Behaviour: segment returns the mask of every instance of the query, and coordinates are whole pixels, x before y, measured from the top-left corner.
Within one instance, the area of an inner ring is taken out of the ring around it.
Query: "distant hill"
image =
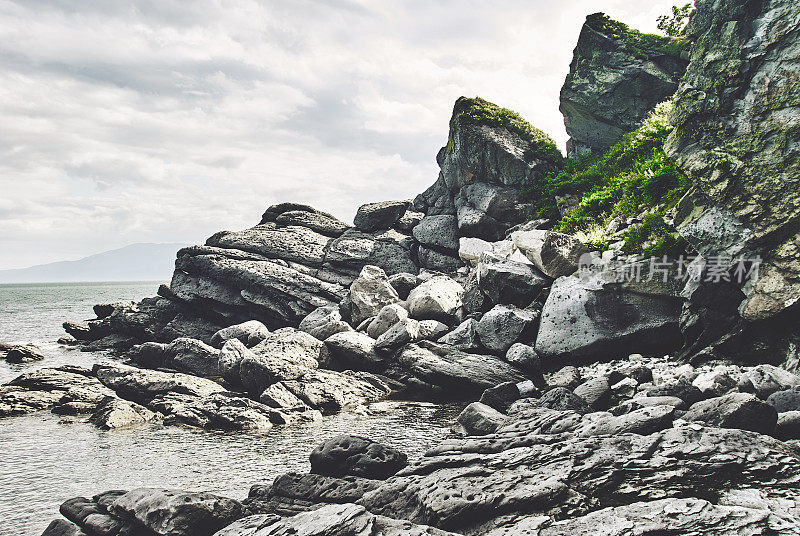
[[[171,277],[174,267],[176,252],[187,244],[171,243],[162,244],[156,243],[137,243],[125,247],[96,254],[74,261],[61,261],[19,269],[0,270],[0,283],[76,282],[97,281],[123,281],[156,280],[168,281]]]

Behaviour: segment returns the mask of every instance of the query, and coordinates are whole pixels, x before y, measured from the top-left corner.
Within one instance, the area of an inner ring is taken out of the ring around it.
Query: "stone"
[[[351,324],[356,325],[369,317],[376,316],[384,306],[400,301],[399,296],[389,282],[385,272],[378,267],[367,265],[362,270],[359,276],[352,284],[350,290]]]
[[[299,323],[299,329],[320,340],[324,340],[337,333],[353,330],[351,326],[343,320],[338,306],[332,305],[321,307],[310,313]]]
[[[389,282],[398,294],[401,300],[406,300],[410,292],[418,285],[419,281],[417,276],[413,274],[404,272],[402,273],[395,274],[389,277]]]
[[[774,434],[776,438],[783,440],[795,440],[800,439],[800,411],[789,411],[787,412],[779,413]]]
[[[593,411],[603,411],[608,409],[611,399],[612,391],[608,379],[605,375],[599,375],[586,380],[574,389],[573,393],[583,399]]]
[[[248,347],[254,346],[266,338],[270,333],[265,325],[257,320],[252,320],[227,327],[220,330],[213,335],[211,339],[211,345],[217,348],[221,348],[229,339],[237,339]]]
[[[328,214],[317,211],[297,210],[291,210],[282,213],[276,217],[274,221],[278,224],[285,226],[301,226],[312,230],[320,234],[330,237],[338,237],[351,227]]]
[[[431,249],[439,249],[455,253],[459,249],[457,221],[455,216],[449,215],[431,215],[425,217],[413,230],[414,238],[421,244]]]
[[[98,407],[97,409],[89,419],[89,422],[102,429],[108,430],[122,427],[150,422],[156,420],[156,414],[141,405],[114,397],[107,397]]]
[[[577,431],[577,435],[586,436],[615,435],[629,433],[648,435],[671,427],[675,414],[675,408],[671,406],[664,406],[658,405],[637,409],[622,415],[616,416],[608,415],[589,421]]]
[[[328,414],[338,412],[345,408],[357,406],[382,399],[391,393],[392,389],[378,377],[366,372],[355,372],[349,371],[341,372],[326,370],[313,370],[294,380],[289,380],[282,382],[287,389],[309,406]]]
[[[475,237],[491,241],[496,241],[504,238],[509,228],[524,221],[529,214],[531,209],[530,205],[520,201],[518,188],[502,186],[483,182],[474,182],[463,185],[454,197],[459,232],[460,236]]]
[[[478,288],[494,303],[511,304],[521,307],[526,307],[543,293],[545,288],[550,286],[550,281],[529,264],[508,260],[495,260],[487,258],[483,260],[477,265],[478,279]]]
[[[494,248],[493,243],[479,238],[461,236],[459,240],[458,256],[466,264],[473,266],[477,266],[481,260],[484,253],[491,253]]]
[[[678,382],[658,386],[647,391],[647,397],[661,397],[663,396],[676,397],[684,401],[687,406],[691,406],[696,403],[706,398],[702,391],[693,385],[686,383]]]
[[[364,333],[353,331],[349,331],[335,334],[324,341],[326,345],[337,362],[341,363],[347,367],[355,368],[361,370],[377,370],[383,367],[386,359],[376,353],[376,340]]]
[[[553,387],[562,387],[571,390],[580,385],[582,378],[581,374],[577,367],[571,365],[567,365],[551,375],[547,380],[547,384]]]
[[[128,355],[132,363],[145,368],[161,368],[165,366],[165,355],[168,344],[155,342],[146,342],[139,345],[133,346],[128,353]]]
[[[742,376],[741,369],[735,365],[718,365],[711,370],[700,374],[692,381],[692,385],[701,390],[706,398],[722,396],[738,388]]]
[[[118,517],[135,520],[157,534],[165,536],[209,536],[242,516],[242,505],[237,501],[207,493],[194,493],[165,489],[137,488],[119,497],[110,504],[109,509],[110,513]]]
[[[482,404],[490,407],[501,413],[506,412],[510,406],[522,396],[519,385],[527,382],[513,383],[515,382],[506,382],[485,390],[478,401]],[[525,397],[538,395],[538,389],[526,389]]]
[[[177,338],[164,349],[164,366],[199,376],[219,376],[218,364],[219,358],[219,350],[196,339],[184,338]]]
[[[478,321],[471,318],[465,320],[449,333],[441,337],[438,342],[444,344],[449,345],[464,351],[475,351],[481,348],[480,340],[478,338],[477,329]]]
[[[507,420],[507,416],[501,413],[494,408],[480,402],[473,402],[464,408],[464,410],[458,415],[457,421],[463,434],[469,436],[481,436],[493,433]]]
[[[41,536],[86,536],[86,534],[76,525],[68,521],[62,519],[58,519],[53,521],[47,526]]]
[[[462,267],[462,263],[458,257],[454,254],[446,253],[420,245],[417,254],[420,265],[426,269],[444,273],[451,273],[456,271]]]
[[[657,104],[668,99],[676,90],[688,63],[680,53],[682,42],[672,38],[631,33],[626,26],[599,13],[588,16],[581,30],[570,68],[560,93],[560,108],[569,138],[567,155],[573,159],[590,152],[600,154],[617,142],[623,135],[636,129]]]
[[[0,417],[20,415],[46,409],[55,409],[62,405],[71,404],[80,409],[79,413],[91,413],[107,396],[111,396],[115,393],[91,375],[91,371],[84,369],[68,367],[57,368],[42,368],[26,372],[0,387]]]
[[[774,393],[767,398],[766,402],[775,408],[778,413],[782,413],[792,411],[800,411],[800,390],[787,390]]]
[[[537,387],[544,387],[546,384],[544,378],[540,359],[533,347],[520,343],[514,343],[508,350],[505,357],[506,361],[523,371],[534,383]]]
[[[259,398],[259,402],[270,407],[284,410],[300,408],[303,409],[307,408],[306,404],[290,391],[281,383],[275,383],[263,391]]]
[[[400,304],[395,303],[384,306],[372,321],[367,328],[368,335],[374,339],[378,338],[395,325],[408,317],[408,311]]]
[[[587,403],[580,397],[576,395],[564,387],[554,387],[542,395],[534,404],[535,406],[562,411],[575,411],[579,413],[588,413],[590,409]]]
[[[461,306],[464,289],[459,283],[446,276],[435,276],[416,287],[410,292],[407,302],[409,311],[412,317],[418,320],[432,319],[447,322],[451,320]]]
[[[423,320],[418,322],[419,326],[419,340],[436,340],[442,337],[449,331],[449,327],[445,324],[436,320]]]
[[[533,311],[518,308],[511,306],[497,305],[484,315],[477,324],[476,330],[480,341],[483,346],[492,352],[504,355],[515,342],[522,340],[527,340],[532,336],[532,332],[535,328],[538,315]]]
[[[395,324],[378,338],[375,344],[375,348],[381,350],[389,350],[397,348],[411,342],[417,342],[420,338],[420,322],[411,318],[406,318],[399,321]]]
[[[384,201],[386,202],[371,203],[363,205],[359,208],[354,219],[354,224],[356,228],[363,231],[370,232],[380,229],[388,229],[395,225],[405,213],[408,206],[408,202],[400,201]]]
[[[588,248],[573,236],[546,230],[531,230],[529,231],[516,231],[512,235],[514,246],[524,253],[527,258],[546,276],[554,279],[573,274],[577,269],[582,255],[588,253]]]
[[[324,343],[304,332],[289,328],[285,328],[274,332],[266,339],[254,347],[251,351],[242,361],[240,365],[240,375],[242,383],[246,390],[254,396],[258,396],[270,385],[277,382],[296,379],[319,367],[320,361],[327,360],[327,349]]]
[[[28,363],[43,360],[45,357],[39,348],[32,344],[22,345],[8,345],[0,342],[0,358],[4,359],[9,363],[17,364]]]
[[[146,406],[157,396],[171,393],[191,395],[201,397],[224,391],[223,387],[218,383],[212,380],[184,374],[141,369],[124,365],[103,363],[94,366],[93,373],[101,383],[116,392],[119,396]]]
[[[241,385],[241,363],[246,358],[255,359],[253,352],[248,349],[237,337],[226,341],[219,352],[218,367],[219,374],[227,381],[234,385]]]
[[[774,393],[800,387],[800,376],[781,368],[771,365],[763,364],[752,368],[743,375],[752,383],[755,390],[755,394],[762,399],[766,399]]]
[[[698,402],[692,405],[682,418],[688,421],[696,421],[725,428],[734,428],[752,431],[770,435],[775,429],[777,418],[777,413],[773,407],[760,400],[752,394],[740,393],[732,393]]]
[[[685,402],[680,398],[668,396],[659,396],[655,397],[645,396],[639,396],[625,401],[609,410],[613,415],[622,415],[639,409],[656,406],[671,406],[678,410],[682,410],[687,407]]]
[[[396,473],[407,465],[407,455],[395,449],[389,448],[367,438],[344,434],[331,438],[320,445],[310,454],[311,472],[317,474],[337,477],[349,475],[381,480],[388,478]]]
[[[400,219],[395,223],[395,228],[404,232],[408,232],[413,231],[413,228],[420,223],[426,214],[408,209]]]

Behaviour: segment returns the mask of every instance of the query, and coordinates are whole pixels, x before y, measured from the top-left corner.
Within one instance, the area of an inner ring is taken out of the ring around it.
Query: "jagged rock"
[[[774,407],[778,413],[781,413],[791,411],[800,411],[800,390],[787,390],[774,393],[767,398],[766,402]]]
[[[227,327],[220,330],[213,335],[211,339],[211,345],[217,348],[221,348],[229,339],[237,339],[247,346],[250,347],[254,346],[266,338],[270,333],[264,324],[256,320],[251,320],[246,322]]]
[[[398,294],[401,300],[406,300],[409,294],[419,283],[418,277],[414,274],[402,272],[402,273],[395,274],[389,277],[389,282]]]
[[[568,155],[573,158],[590,152],[599,153],[609,148],[626,133],[635,130],[654,106],[670,97],[676,90],[688,63],[680,55],[680,42],[669,38],[632,33],[623,24],[609,19],[600,12],[588,16],[580,34],[568,75],[561,90],[560,107],[567,131],[571,138],[568,144]]]
[[[559,278],[554,283],[543,308],[535,348],[543,359],[551,360],[563,356],[571,359],[592,358],[608,359],[626,356],[633,352],[664,354],[680,345],[679,318],[683,300],[679,296],[680,289],[670,280],[666,283],[659,279],[644,276],[639,280],[634,279],[621,283],[615,283],[619,268],[599,272]]]
[[[226,341],[219,353],[218,364],[218,370],[220,375],[227,381],[235,385],[241,385],[242,381],[241,376],[241,363],[247,356],[251,359],[255,359],[254,354],[238,339],[235,338],[230,340]]]
[[[448,273],[455,272],[463,265],[457,256],[445,253],[422,246],[419,246],[418,253],[418,257],[420,265],[427,269],[439,272]]]
[[[301,226],[312,230],[323,235],[330,237],[338,237],[351,227],[328,214],[317,211],[312,212],[304,210],[291,210],[282,213],[276,217],[274,221],[278,224],[286,226]]]
[[[765,434],[771,434],[775,429],[777,414],[774,408],[760,400],[751,394],[741,393],[731,393],[726,395],[698,402],[692,405],[683,417],[686,421],[697,421],[725,428],[735,428],[753,431]]]
[[[562,387],[571,390],[580,385],[582,378],[580,371],[575,366],[567,365],[551,375],[546,382],[552,387]]]
[[[378,338],[375,345],[376,349],[387,350],[397,348],[410,342],[415,342],[420,339],[420,325],[419,321],[410,318],[406,318],[398,322]]]
[[[354,223],[355,227],[362,231],[371,232],[380,229],[388,229],[398,222],[405,213],[409,203],[402,201],[384,201],[386,202],[371,203],[363,205],[359,208],[354,219]]]
[[[526,307],[541,294],[544,289],[550,285],[550,281],[528,264],[509,260],[496,260],[486,258],[477,265],[478,277],[478,287],[494,304],[512,304],[522,307]]]
[[[5,359],[7,362],[16,364],[27,363],[43,360],[45,357],[39,348],[32,344],[22,345],[11,345],[0,343],[0,358]]]
[[[474,436],[480,436],[493,433],[507,420],[507,416],[492,407],[480,402],[473,402],[464,408],[464,410],[458,416],[457,420],[463,435]]]
[[[491,241],[496,241],[504,238],[508,229],[514,225],[523,221],[530,212],[530,205],[520,202],[518,188],[501,186],[482,182],[474,182],[463,186],[454,198],[454,203],[457,215],[459,233],[463,236],[480,238]]]
[[[659,386],[647,391],[647,397],[659,397],[664,396],[677,397],[684,401],[687,406],[691,406],[696,403],[706,398],[702,391],[698,388],[690,384],[678,382]]]
[[[385,359],[376,353],[376,340],[364,333],[353,331],[334,334],[324,341],[334,358],[347,366],[363,370],[375,370],[381,368],[384,364]]]
[[[742,376],[741,369],[735,365],[718,365],[711,370],[700,374],[692,381],[692,385],[696,387],[702,391],[705,398],[718,397],[734,391],[738,388]]]
[[[762,399],[766,399],[774,393],[794,388],[800,388],[800,376],[781,368],[766,364],[762,364],[755,367],[746,372],[745,376],[752,384],[755,390],[755,394]]]
[[[218,364],[219,358],[219,350],[196,339],[178,338],[164,348],[164,366],[199,376],[219,376]]]
[[[637,409],[623,415],[615,416],[606,414],[591,420],[585,420],[583,425],[577,431],[577,435],[584,436],[614,435],[628,433],[647,435],[672,427],[675,411],[675,407],[658,405]]]
[[[573,393],[564,387],[554,387],[548,391],[532,404],[535,406],[562,411],[575,411],[582,414],[591,411],[586,401],[579,396]]]
[[[424,218],[413,230],[413,235],[419,243],[432,249],[441,249],[453,252],[457,252],[459,247],[458,238],[458,230],[456,217],[452,215],[431,215]]]
[[[312,312],[301,321],[299,325],[299,329],[320,340],[324,340],[335,334],[352,330],[351,326],[343,320],[338,306],[330,305],[319,308]]]
[[[194,493],[165,489],[138,488],[120,496],[109,505],[110,513],[120,518],[135,520],[157,534],[165,536],[209,536],[242,516],[242,507],[238,501],[206,493]]]
[[[508,350],[505,357],[506,361],[525,372],[528,377],[539,387],[543,387],[545,383],[540,359],[533,347],[520,343],[514,343]]]
[[[534,311],[501,305],[497,305],[484,315],[478,323],[476,329],[481,344],[490,351],[505,354],[514,343],[520,340],[529,338],[535,326],[538,316]]]
[[[459,240],[458,254],[460,259],[466,264],[473,266],[477,266],[481,260],[484,253],[490,253],[493,251],[494,247],[493,243],[479,238],[469,237],[461,237]]]
[[[270,385],[279,381],[294,380],[317,368],[322,360],[326,360],[327,352],[324,343],[304,332],[289,328],[285,328],[274,332],[266,339],[254,347],[248,355],[240,362],[240,375],[242,384],[253,396],[258,396]]]
[[[421,284],[412,290],[407,300],[408,308],[412,317],[419,320],[433,319],[445,322],[449,321],[461,306],[464,289],[459,283],[446,276],[436,276]]]
[[[472,351],[479,350],[481,347],[477,332],[478,321],[474,319],[470,318],[460,324],[449,333],[440,338],[438,342],[444,344],[449,345],[464,351]]]
[[[368,265],[378,266],[389,275],[400,273],[417,273],[418,269],[412,257],[412,248],[414,241],[408,236],[393,230],[366,233],[356,230],[349,230],[341,236],[330,243],[327,250],[326,264],[337,271],[350,271],[356,276],[363,266]]]
[[[622,415],[639,409],[657,406],[671,406],[678,410],[682,410],[686,408],[686,403],[681,399],[677,397],[665,396],[649,397],[651,396],[642,396],[627,400],[609,410],[613,415]]]
[[[42,534],[42,536],[87,536],[78,526],[63,519],[57,519],[50,523]]]
[[[377,315],[384,306],[400,301],[398,294],[389,282],[385,272],[378,267],[367,265],[362,270],[359,276],[353,283],[350,289],[350,316],[351,324],[357,325],[366,319]]]
[[[608,409],[611,399],[612,390],[607,377],[603,375],[599,375],[589,379],[579,385],[573,392],[587,403],[592,410],[597,411],[602,411]]]
[[[70,367],[59,367],[57,368],[46,368],[25,372],[13,380],[0,387],[0,416],[10,416],[23,414],[45,409],[50,409],[63,404],[78,404],[84,409],[80,412],[90,413],[108,396],[115,394],[93,377],[89,370],[76,370]]]
[[[718,5],[712,2],[699,2],[685,33],[693,44],[690,64],[676,94],[671,121],[676,127],[665,144],[665,151],[692,179],[696,187],[693,194],[686,197],[677,211],[676,222],[678,230],[698,253],[707,257],[722,255],[753,259],[758,252],[765,261],[744,288],[746,299],[739,308],[743,317],[754,321],[770,318],[794,304],[800,297],[800,271],[797,226],[800,210],[798,180],[800,176],[800,159],[794,149],[800,140],[800,132],[795,127],[800,117],[800,88],[796,83],[800,15],[793,0],[778,0],[753,4],[739,1]],[[776,337],[773,324],[769,333]]]
[[[310,457],[312,473],[328,476],[339,477],[349,475],[382,480],[392,476],[407,465],[407,456],[403,453],[366,438],[349,435],[339,435],[324,442],[311,453]]]
[[[546,230],[532,230],[528,231],[519,231],[512,233],[512,239],[515,246],[544,274],[553,279],[573,274],[578,268],[581,256],[588,253],[588,248],[573,236]]]
[[[783,440],[795,440],[800,439],[800,411],[789,411],[787,412],[779,413],[774,434],[776,438]]]
[[[308,205],[294,202],[285,202],[273,205],[272,205],[266,209],[261,218],[260,225],[269,222],[273,222],[282,214],[288,212],[303,212],[316,213],[320,212]]]
[[[517,383],[512,382],[506,382],[485,390],[482,394],[479,401],[482,404],[488,406],[501,413],[506,411],[513,403],[521,398],[520,390]],[[533,393],[530,393],[525,395],[528,397],[533,396]]]
[[[340,372],[324,370],[313,370],[294,380],[283,381],[284,386],[291,392],[309,406],[325,413],[332,413],[340,411],[345,408],[379,400],[385,397],[391,392],[391,388],[377,377],[365,372],[354,372],[350,371]]]
[[[371,338],[377,339],[381,336],[393,326],[408,317],[408,312],[401,304],[391,304],[383,307],[372,321],[367,328],[367,332]]]
[[[414,211],[409,209],[404,214],[395,224],[395,228],[405,232],[411,232],[416,225],[418,225],[425,216],[424,213]]]
[[[283,384],[279,382],[270,386],[262,392],[259,398],[259,402],[270,407],[274,408],[287,410],[300,408],[301,410],[308,407],[305,403],[287,389]]]
[[[93,373],[102,384],[113,390],[122,397],[136,402],[143,405],[147,405],[157,396],[171,393],[192,395],[202,397],[225,390],[221,385],[211,380],[185,374],[148,370],[117,364],[99,364],[94,366]]]
[[[135,424],[140,424],[152,421],[156,419],[156,414],[141,405],[114,397],[107,397],[99,406],[89,420],[93,424],[98,427],[106,430],[119,428]]]
[[[419,340],[437,340],[449,331],[449,327],[445,324],[436,320],[423,320],[418,322],[419,326]]]

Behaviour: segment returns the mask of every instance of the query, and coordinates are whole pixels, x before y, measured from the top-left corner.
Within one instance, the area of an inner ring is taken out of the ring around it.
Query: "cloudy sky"
[[[449,116],[456,97],[477,95],[517,111],[564,146],[566,135],[558,108],[558,96],[584,16],[600,10],[643,30],[655,32],[655,20],[675,1],[640,3],[627,0],[282,0],[142,0],[138,1],[0,0],[0,270],[75,258],[136,242],[198,242],[219,229],[240,229],[256,224],[267,205],[286,200],[303,201],[351,222],[357,206],[366,202],[413,197],[436,179],[435,153],[446,141]]]

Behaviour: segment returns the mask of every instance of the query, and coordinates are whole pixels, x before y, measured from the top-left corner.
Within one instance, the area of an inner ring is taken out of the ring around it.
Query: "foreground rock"
[[[95,411],[100,403],[110,396],[114,396],[114,392],[94,377],[88,369],[66,366],[54,368],[45,368],[24,373],[10,382],[0,387],[0,416],[10,416],[23,414],[45,409],[53,409],[62,413],[72,414],[91,413]]]
[[[316,448],[310,455],[312,473],[328,476],[339,477],[348,475],[381,480],[392,476],[407,465],[407,456],[398,450],[386,447],[376,442],[366,438],[348,435],[340,435],[326,441]]]
[[[31,344],[19,345],[0,343],[0,359],[3,359],[10,363],[18,364],[27,363],[43,360],[45,357],[39,348]]]

